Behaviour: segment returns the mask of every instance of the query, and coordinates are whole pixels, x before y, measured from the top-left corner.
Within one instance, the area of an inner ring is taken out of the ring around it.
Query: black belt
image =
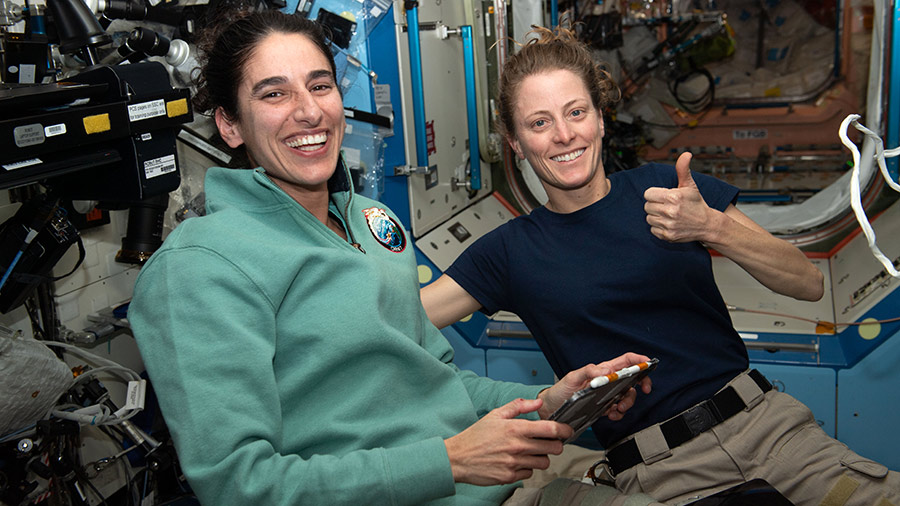
[[[660,424],[661,431],[670,449],[677,447],[734,415],[745,409],[746,405],[733,387],[729,386],[717,393],[710,399],[700,402],[677,416]],[[612,448],[605,453],[612,471],[616,474],[620,473],[643,461],[641,454],[634,437]],[[747,373],[764,393],[771,390],[772,386],[761,373],[754,369]]]

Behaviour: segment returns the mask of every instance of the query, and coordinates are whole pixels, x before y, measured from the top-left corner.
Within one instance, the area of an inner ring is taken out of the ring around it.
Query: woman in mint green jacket
[[[517,482],[548,466],[548,454],[560,454],[571,427],[542,419],[591,378],[647,358],[632,354],[575,371],[551,388],[493,381],[455,367],[451,346],[427,319],[420,302],[414,256],[398,218],[381,203],[354,194],[339,153],[345,125],[333,58],[317,24],[275,11],[262,11],[229,23],[206,47],[196,100],[198,110],[213,112],[221,136],[231,148],[245,148],[253,169],[210,168],[205,179],[207,214],[181,223],[141,270],[128,316],[187,479],[202,502],[209,505],[356,504],[501,504],[513,494]],[[610,418],[619,418],[635,399],[633,393],[611,411]]]

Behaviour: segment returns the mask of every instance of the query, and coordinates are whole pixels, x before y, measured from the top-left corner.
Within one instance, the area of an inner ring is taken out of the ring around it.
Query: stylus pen
[[[595,378],[591,381],[590,386],[593,388],[597,388],[607,384],[618,379],[630,376],[650,366],[646,361],[641,363],[633,366],[627,367],[613,373]]]

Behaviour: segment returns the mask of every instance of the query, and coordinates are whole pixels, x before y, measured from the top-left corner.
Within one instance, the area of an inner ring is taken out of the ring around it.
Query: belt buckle
[[[718,418],[706,401],[694,406],[683,412],[682,417],[687,427],[691,433],[692,437],[694,437],[716,425],[718,422]]]
[[[608,460],[602,459],[591,466],[585,474],[584,478],[589,478],[594,485],[605,485],[615,488],[615,474]]]

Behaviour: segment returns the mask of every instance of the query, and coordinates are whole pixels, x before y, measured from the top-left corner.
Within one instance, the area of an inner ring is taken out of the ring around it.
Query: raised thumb
[[[692,158],[692,154],[689,152],[683,152],[676,161],[676,171],[678,179],[678,188],[688,187],[692,187],[696,186],[691,175],[690,162]]]

